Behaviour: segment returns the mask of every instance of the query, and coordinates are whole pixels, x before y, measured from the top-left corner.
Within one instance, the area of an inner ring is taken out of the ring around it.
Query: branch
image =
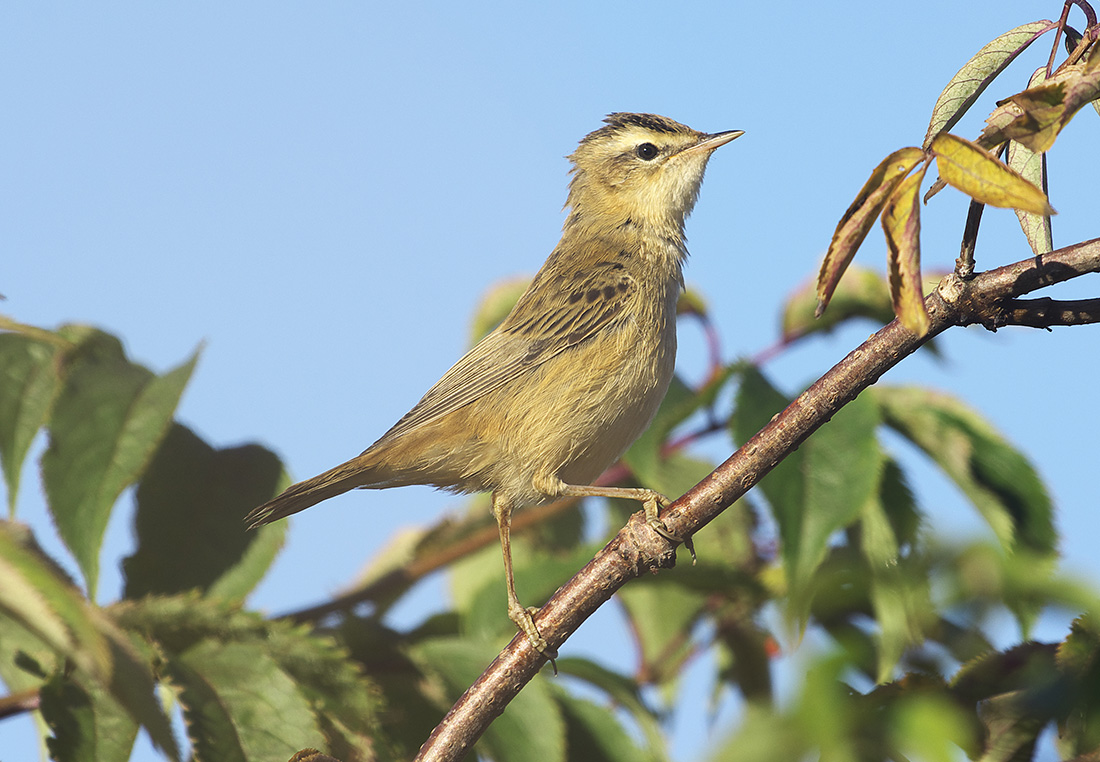
[[[917,337],[894,320],[843,359],[699,484],[679,499],[661,517],[673,535],[692,536],[750,489],[779,462],[852,399],[931,338],[954,326],[980,324],[993,329],[1010,323],[1019,308],[1015,298],[1035,290],[1091,272],[1100,272],[1100,239],[1095,239],[977,275],[967,282],[955,275],[946,275],[936,292],[925,299],[932,325],[925,337]],[[606,547],[551,598],[536,616],[536,624],[552,650],[557,648],[595,611],[630,579],[675,565],[675,546],[649,528],[638,512]],[[423,745],[415,760],[439,762],[461,759],[488,726],[547,661],[522,634],[518,634],[452,708]]]
[[[31,688],[8,695],[0,698],[0,720],[20,714],[34,711],[38,709],[40,704],[39,688]]]

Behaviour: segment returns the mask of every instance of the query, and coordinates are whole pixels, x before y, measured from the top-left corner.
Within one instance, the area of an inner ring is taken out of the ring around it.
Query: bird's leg
[[[513,506],[511,500],[495,492],[492,496],[492,510],[497,522],[505,569],[508,605],[508,616],[527,637],[535,648],[550,659],[556,673],[556,665],[553,661],[557,655],[556,651],[550,649],[547,642],[540,634],[533,620],[532,614],[538,611],[537,607],[525,608],[519,601],[515,588],[510,542],[510,533],[511,515]]]
[[[667,507],[671,502],[667,497],[653,490],[640,488],[604,487],[563,484],[558,486],[557,494],[561,496],[583,497],[587,496],[626,499],[635,500],[642,503],[647,523],[653,530],[663,537],[675,543],[682,543],[691,555],[693,566],[697,560],[691,536],[682,538],[670,532],[658,515],[660,508]]]

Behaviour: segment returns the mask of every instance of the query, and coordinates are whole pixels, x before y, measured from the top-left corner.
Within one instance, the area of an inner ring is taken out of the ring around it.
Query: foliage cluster
[[[246,533],[242,517],[289,482],[279,459],[258,444],[219,450],[173,419],[198,355],[159,375],[129,359],[119,338],[78,324],[50,330],[5,322],[0,337],[0,449],[10,517],[0,525],[0,677],[10,693],[0,700],[0,717],[35,710],[54,760],[126,761],[142,728],[169,759],[272,760],[311,746],[344,760],[410,758],[446,709],[515,633],[506,615],[496,534],[483,499],[473,499],[468,516],[395,538],[352,593],[279,620],[248,610],[246,598],[268,571],[284,538],[285,523]],[[702,653],[715,655],[711,698],[735,691],[745,699],[745,719],[713,759],[790,760],[816,752],[829,759],[953,759],[958,749],[983,760],[1030,760],[1043,730],[1056,726],[1058,753],[1067,758],[1100,753],[1100,626],[1093,594],[1058,575],[1051,499],[1027,459],[968,404],[923,388],[880,385],[859,396],[695,539],[699,564],[635,582],[618,596],[638,660],[630,674],[568,654],[556,662],[561,678],[539,675],[486,732],[477,751],[493,760],[668,760],[661,727],[686,670]],[[923,148],[901,149],[881,164],[839,225],[816,292],[799,292],[783,310],[787,342],[805,340],[849,319],[899,317],[921,330],[917,190],[932,157],[944,180],[983,202],[1023,208],[1021,223],[1037,253],[1050,243],[1041,156],[1073,113],[1100,92],[1097,26],[1087,5],[1084,34],[1049,21],[1023,26],[992,42],[947,86]],[[656,421],[610,476],[678,496],[715,467],[691,448],[704,436],[744,442],[792,400],[755,362],[714,360],[708,379],[694,387],[676,379]],[[620,527],[634,504],[567,501],[516,516],[516,580],[526,600],[547,597],[606,542],[584,526]],[[1002,104],[976,144],[944,132],[1025,45],[1052,29],[1070,42],[1067,64]],[[947,544],[928,530],[904,459],[883,444],[885,432],[938,467],[990,527],[989,542]],[[35,539],[46,529],[16,522],[15,505],[25,461],[42,431],[49,437],[38,469],[53,526],[83,578],[74,581]],[[113,604],[95,604],[105,526],[130,487],[136,550],[123,561],[124,589]],[[386,625],[385,614],[419,579],[444,567],[452,578],[453,608],[404,632]],[[799,636],[818,643],[797,700],[777,707],[771,664]],[[888,278],[847,266],[880,213],[891,250]],[[1062,642],[1026,641],[1035,618],[1052,606],[1080,614]],[[989,622],[1003,612],[1016,619],[1025,639],[1000,650],[990,642]],[[491,297],[474,331],[493,325],[514,297],[508,292]],[[712,331],[702,299],[689,292],[682,305]],[[178,710],[187,726],[187,747],[174,735],[170,718]],[[832,300],[826,320],[814,322],[815,303]],[[986,152],[1006,144],[1009,167]]]

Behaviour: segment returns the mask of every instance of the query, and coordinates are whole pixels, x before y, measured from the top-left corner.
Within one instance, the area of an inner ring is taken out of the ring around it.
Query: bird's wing
[[[505,320],[455,364],[424,396],[417,405],[378,441],[390,440],[420,425],[456,410],[500,388],[562,352],[585,341],[622,317],[626,306],[637,290],[636,282],[621,262],[610,260],[597,261],[580,272],[560,272],[554,265],[556,251]]]

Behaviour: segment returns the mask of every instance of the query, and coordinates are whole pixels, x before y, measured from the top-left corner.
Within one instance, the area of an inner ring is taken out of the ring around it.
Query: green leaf
[[[481,747],[484,755],[498,762],[562,762],[566,759],[565,726],[559,706],[553,699],[545,681],[537,676],[515,698],[500,717],[491,724],[475,749]],[[428,679],[436,683],[447,706],[455,700],[472,684],[496,655],[494,648],[467,640],[451,638],[438,638],[417,643],[409,648],[408,654]]]
[[[15,693],[38,689],[47,678],[65,660],[33,633],[10,616],[0,614],[0,680],[10,693]]]
[[[919,560],[901,555],[898,540],[888,517],[888,509],[879,498],[866,503],[861,520],[861,549],[866,560],[870,576],[869,594],[878,628],[876,635],[877,670],[876,679],[880,683],[889,680],[906,649],[924,641],[926,630],[935,623],[935,611],[928,583],[927,569],[921,567]]]
[[[295,682],[298,689],[310,703],[326,739],[326,748],[340,759],[359,759],[368,751],[385,745],[382,721],[382,702],[372,682],[363,676],[349,659],[346,651],[327,636],[315,634],[303,626],[294,628],[278,625],[272,626],[264,644],[275,661]]]
[[[792,453],[777,465],[762,479],[757,487],[767,499],[778,526],[781,542],[793,552],[799,547],[805,503],[804,466],[807,451],[802,447]],[[734,412],[730,420],[732,437],[737,444],[743,444],[770,422],[772,418],[789,404],[789,399],[776,389],[758,369],[754,367],[744,370],[736,396]]]
[[[918,759],[930,762],[955,762],[960,759],[959,747],[967,748],[973,743],[971,727],[965,715],[949,697],[935,694],[912,691],[904,696],[892,709],[887,723],[892,744],[907,756],[898,758]]]
[[[125,633],[121,632],[98,608],[92,612],[99,615],[98,627],[107,634],[111,653],[112,671],[103,688],[135,720],[146,730],[154,744],[174,760],[180,759],[179,750],[168,719],[156,695],[155,680],[151,665],[158,658],[148,648],[143,654],[138,646],[144,644],[133,640]]]
[[[566,746],[570,762],[640,762],[661,760],[667,758],[658,750],[648,749],[644,750],[636,744],[617,719],[612,708],[600,706],[590,701],[574,697],[555,686],[555,693],[566,727]]]
[[[204,640],[169,661],[167,667],[169,678],[178,688],[190,739],[196,759],[239,760],[286,760],[301,748],[323,747],[326,741],[318,726],[310,703],[295,683],[266,651],[262,643],[227,643],[214,640]]]
[[[890,322],[894,317],[886,282],[881,273],[854,264],[846,269],[846,277],[840,280],[830,299],[829,308],[820,317],[815,319],[817,298],[815,285],[808,283],[802,286],[790,296],[784,304],[781,322],[784,343],[813,333],[828,332],[844,321],[858,317],[868,318],[881,325]]]
[[[779,529],[784,563],[792,588],[791,613],[800,621],[808,610],[813,574],[824,558],[832,534],[854,522],[877,487],[883,457],[874,434],[880,420],[875,405],[862,395],[842,409],[793,453],[775,467],[758,485],[771,507]],[[773,414],[787,405],[786,400],[757,370],[745,373],[739,389],[736,410],[731,422],[735,441],[743,443],[771,420]]]
[[[362,676],[343,648],[338,647],[330,637],[311,633],[307,627],[282,621],[269,621],[254,612],[243,611],[227,600],[204,598],[192,593],[168,597],[149,597],[117,604],[112,610],[120,624],[132,632],[140,633],[154,645],[170,668],[179,663],[182,673],[190,676],[195,713],[209,715],[210,724],[201,730],[217,737],[223,724],[230,728],[240,721],[259,727],[262,723],[248,721],[246,715],[253,703],[244,695],[235,699],[237,707],[219,719],[218,712],[205,706],[207,701],[222,702],[220,686],[228,679],[224,674],[202,674],[201,666],[189,663],[195,653],[236,644],[267,660],[262,667],[265,680],[292,681],[297,696],[286,699],[296,706],[303,700],[312,709],[317,729],[324,735],[326,749],[348,759],[384,743],[379,716],[379,700],[372,683]],[[309,744],[303,739],[296,749]]]
[[[21,625],[55,653],[71,661],[80,670],[96,679],[105,680],[111,669],[110,648],[79,591],[38,547],[26,528],[7,522],[0,522],[0,577],[4,582],[0,587],[0,611]]]
[[[99,550],[110,513],[121,492],[138,478],[167,430],[180,397],[197,361],[197,354],[176,369],[160,377],[126,359],[117,338],[92,330],[66,359],[68,367],[49,422],[50,445],[42,458],[43,479],[51,513],[62,539],[73,554],[85,578],[91,599],[95,597],[99,565]]]
[[[770,706],[753,703],[747,705],[744,717],[735,733],[705,756],[709,762],[789,762],[808,758],[813,759],[818,758],[798,721],[794,718],[783,714]]]
[[[619,590],[618,596],[636,639],[642,662],[642,668],[650,681],[659,685],[676,679],[685,661],[697,647],[691,637],[692,626],[703,616],[708,601],[705,594],[687,589],[675,579],[666,575],[639,580]]]
[[[1100,747],[1100,629],[1095,615],[1085,614],[1073,622],[1070,635],[1058,649],[1056,655],[1056,664],[1072,688],[1068,692],[1068,711],[1064,712],[1059,725],[1059,750],[1064,760],[1082,755]]]
[[[1054,554],[1057,538],[1053,522],[1053,506],[1040,478],[1026,458],[1000,435],[975,411],[960,401],[947,395],[920,388],[876,385],[868,392],[881,409],[884,421],[926,453],[960,489],[980,512],[1003,545],[1009,549],[1019,546],[1043,554]]]
[[[18,334],[0,334],[0,459],[8,492],[8,512],[14,516],[22,466],[34,438],[46,420],[57,386],[56,362],[57,346]]]
[[[169,722],[155,699],[153,676],[148,663],[137,651],[127,636],[121,632],[103,611],[89,604],[75,587],[37,547],[28,536],[21,536],[5,521],[0,526],[0,577],[5,581],[0,587],[0,609],[36,636],[53,651],[71,662],[84,678],[99,685],[137,721],[147,729],[153,741],[174,759],[178,759],[178,752]]]
[[[1014,58],[1040,36],[1055,26],[1050,20],[1041,20],[1019,26],[996,38],[981,49],[954,75],[937,100],[923,144],[926,150],[937,135],[952,128],[986,88]]]
[[[696,412],[712,407],[718,395],[741,370],[741,363],[733,363],[719,370],[697,391],[687,386],[678,376],[674,376],[664,399],[652,423],[626,452],[622,458],[640,482],[670,497],[678,496],[712,470],[711,466],[696,478],[697,469],[689,462],[683,460],[676,462],[664,455],[671,432]]]
[[[98,762],[126,762],[130,759],[138,731],[138,725],[112,700],[98,691],[90,692],[76,682],[59,673],[54,675],[40,690],[40,708],[43,718],[52,735],[46,741],[52,758],[56,760]]]
[[[784,553],[793,572],[792,579],[807,583],[825,555],[829,541],[834,533],[852,523],[875,493],[880,476],[882,456],[875,434],[880,419],[874,402],[861,395],[838,412],[830,422],[820,428],[805,444],[806,456],[804,463],[805,511],[798,545]]]
[[[469,589],[456,604],[462,617],[464,634],[481,642],[492,642],[502,646],[515,635],[516,628],[507,615],[505,578],[500,547],[495,543],[452,566],[452,587]],[[544,552],[539,546],[528,543],[526,537],[513,537],[512,544],[514,572],[517,594],[525,606],[541,606],[558,588],[567,581],[600,549],[601,545],[583,544],[566,554]]]
[[[277,493],[284,479],[278,457],[256,444],[216,451],[183,425],[173,424],[143,475],[136,493],[135,533],[138,545],[134,554],[123,560],[126,597],[135,598],[151,594],[170,594],[194,588],[229,599],[240,600],[262,579],[282,542],[286,522],[252,532],[247,531],[242,516]]]
[[[557,661],[559,673],[581,679],[606,694],[614,704],[626,710],[638,724],[644,734],[648,749],[652,752],[661,751],[660,757],[664,757],[665,743],[658,718],[648,707],[642,697],[638,683],[591,660],[572,657],[561,657]]]

